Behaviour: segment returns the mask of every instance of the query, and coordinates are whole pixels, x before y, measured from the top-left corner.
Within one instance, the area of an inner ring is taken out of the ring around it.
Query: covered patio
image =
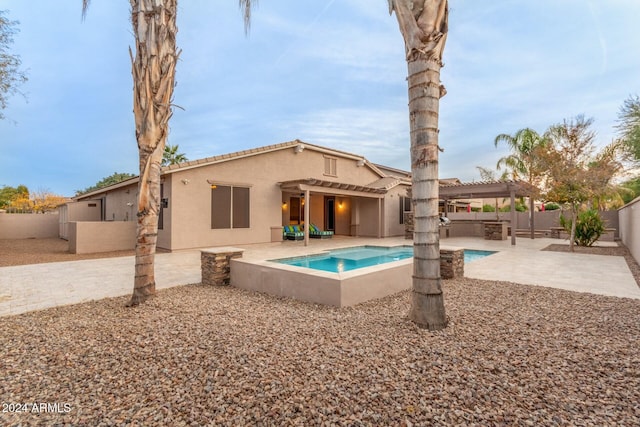
[[[311,224],[318,221],[321,227],[339,234],[351,236],[358,236],[362,234],[372,234],[379,238],[383,236],[383,202],[387,189],[331,181],[311,178],[286,181],[278,184],[282,190],[283,204],[283,223]],[[304,246],[309,245],[309,227],[304,227]]]
[[[444,200],[445,206],[445,216],[447,211],[446,207],[450,200],[469,199],[510,198],[510,207],[511,217],[510,224],[516,224],[516,218],[515,199],[522,197],[529,197],[529,210],[533,213],[533,196],[538,193],[538,188],[524,181],[518,180],[506,180],[502,181],[490,181],[466,183],[456,183],[440,185],[439,190],[439,197]],[[535,233],[534,216],[531,214],[530,227],[531,239],[535,239]],[[511,228],[511,244],[516,245],[516,235],[514,227]]]

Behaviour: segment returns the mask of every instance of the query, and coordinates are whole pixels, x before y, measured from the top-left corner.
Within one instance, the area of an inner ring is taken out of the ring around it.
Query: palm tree
[[[179,148],[179,144],[173,145],[167,144],[164,149],[163,157],[162,161],[161,166],[167,166],[177,164],[188,161],[184,153],[178,153]]]
[[[388,0],[390,13],[395,12],[405,43],[408,72],[408,83],[411,153],[412,187],[412,201],[414,205],[414,250],[412,300],[409,316],[418,326],[433,330],[444,329],[447,324],[440,271],[439,234],[438,137],[439,100],[446,92],[440,81],[440,70],[443,65],[442,56],[448,30],[448,0]]]
[[[514,135],[505,134],[501,134],[496,137],[493,144],[497,147],[500,142],[504,142],[511,148],[511,154],[499,159],[496,166],[499,171],[503,167],[509,170],[514,180],[523,179],[535,187],[539,185],[543,173],[538,156],[539,151],[548,143],[547,138],[538,134],[535,130],[528,128],[518,130]],[[534,203],[535,195],[529,195],[530,227],[530,236],[532,240],[535,236],[534,213]]]
[[[523,179],[532,184],[534,184],[540,173],[536,159],[536,152],[538,148],[546,144],[546,139],[538,134],[535,130],[529,128],[525,128],[517,131],[514,135],[502,134],[498,135],[495,139],[494,144],[497,147],[500,142],[505,142],[511,150],[511,154],[507,156],[500,158],[497,163],[497,169],[501,170],[502,167],[506,167],[511,173],[513,179]]]
[[[135,41],[135,55],[130,51],[134,89],[133,107],[135,122],[135,133],[138,147],[140,172],[138,185],[136,245],[134,287],[129,306],[138,305],[156,293],[154,267],[157,238],[160,198],[160,186],[161,164],[168,134],[168,127],[172,112],[173,91],[175,86],[175,69],[179,54],[176,44],[177,25],[176,24],[177,0],[130,0],[131,8],[131,19]],[[245,30],[247,29],[250,17],[251,0],[239,0],[239,6],[244,10]],[[83,0],[83,17],[86,13],[90,0]]]

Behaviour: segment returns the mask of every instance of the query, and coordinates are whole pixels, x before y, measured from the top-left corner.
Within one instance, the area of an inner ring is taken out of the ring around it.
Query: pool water
[[[386,247],[366,246],[356,247],[333,250],[323,254],[272,260],[271,261],[283,264],[331,272],[339,273],[376,265],[397,261],[413,257],[413,246]],[[492,251],[468,250],[465,249],[465,263],[487,256],[493,253]]]
[[[483,258],[492,254],[496,252],[494,251],[480,250],[475,250],[465,249],[464,252],[464,260],[465,264],[473,261],[479,259]]]

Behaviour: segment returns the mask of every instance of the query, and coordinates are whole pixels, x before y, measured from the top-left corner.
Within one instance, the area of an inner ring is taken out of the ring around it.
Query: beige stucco
[[[57,213],[37,214],[26,214],[0,213],[0,239],[16,239],[39,238],[48,238],[57,237],[59,228],[59,216]]]
[[[618,211],[619,217],[619,227],[620,237],[625,246],[627,247],[636,261],[640,263],[640,198],[637,198]]]
[[[136,223],[131,221],[112,221],[108,222],[100,221],[69,222],[69,252],[80,254],[134,249],[135,245],[135,231]]]
[[[411,288],[412,258],[355,270],[343,273],[334,273],[297,267],[265,261],[251,261],[240,259],[232,259],[231,264],[231,285],[239,288],[272,294],[315,303],[341,307],[350,306],[374,299],[381,298]]]
[[[398,220],[398,194],[405,194],[408,184],[397,185],[387,191],[391,200],[381,191],[370,193],[356,190],[313,187],[283,188],[280,184],[284,182],[310,178],[365,187],[382,178],[384,174],[367,162],[363,157],[302,143],[298,141],[186,163],[165,169],[162,176],[163,196],[168,205],[163,210],[163,226],[158,232],[158,247],[171,250],[228,245],[259,243],[274,241],[275,229],[291,223],[291,197],[301,197],[305,190],[310,191],[309,204],[310,222],[325,229],[325,197],[335,197],[335,234],[383,237],[403,235],[404,231]],[[211,185],[226,185],[248,187],[250,195],[250,228],[211,229]],[[105,220],[125,221],[134,219],[137,185],[135,180],[78,198],[78,200],[99,200],[104,202]],[[336,166],[331,175],[324,173],[328,158]]]

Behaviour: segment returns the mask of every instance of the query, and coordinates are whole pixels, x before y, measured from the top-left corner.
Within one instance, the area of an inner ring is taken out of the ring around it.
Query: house
[[[282,226],[293,224],[305,224],[305,214],[309,222],[336,235],[371,237],[400,236],[404,234],[403,213],[411,208],[406,195],[411,183],[408,172],[371,163],[362,156],[296,140],[288,142],[163,167],[161,177],[161,203],[157,248],[171,251],[192,248],[282,241]],[[109,250],[134,247],[135,211],[138,177],[79,196],[61,210],[61,237],[69,239],[72,252]],[[110,235],[122,241],[112,243]],[[82,245],[94,245],[89,249],[81,249]],[[103,239],[103,243],[95,243],[98,236]]]

